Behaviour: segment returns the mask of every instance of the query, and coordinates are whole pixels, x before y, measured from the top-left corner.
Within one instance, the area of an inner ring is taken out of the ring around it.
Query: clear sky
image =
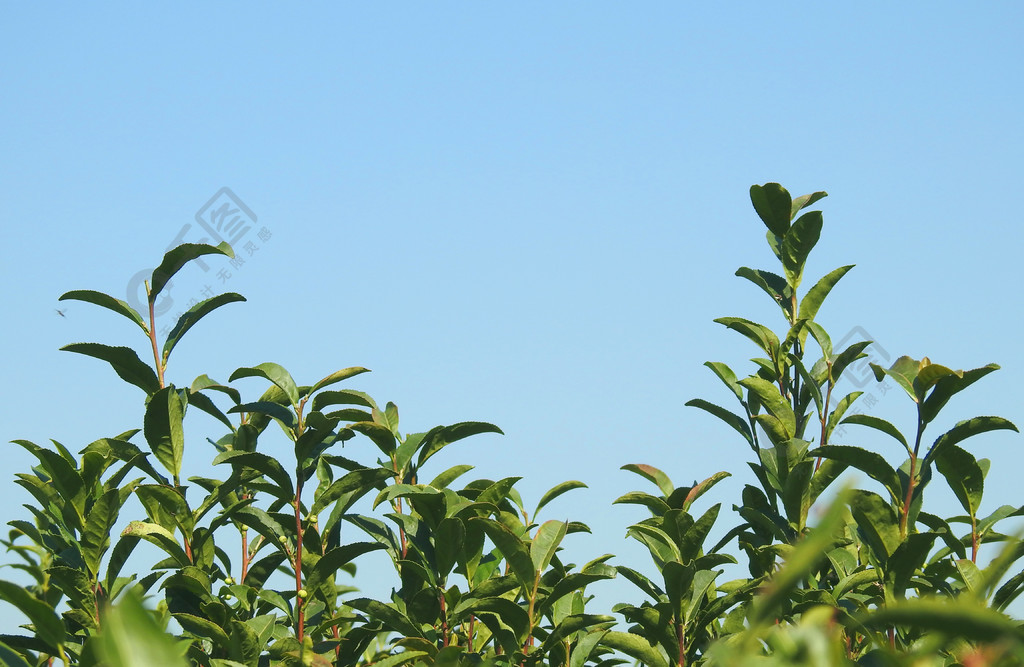
[[[578,563],[610,551],[632,566],[647,557],[621,538],[643,509],[609,503],[645,483],[619,466],[646,462],[665,469],[680,486],[724,469],[736,474],[710,496],[728,508],[739,499],[749,450],[722,423],[683,404],[696,396],[729,405],[729,396],[702,363],[723,360],[745,374],[756,348],[711,320],[739,315],[780,327],[778,312],[754,286],[732,275],[740,265],[776,270],[746,192],[751,184],[778,180],[795,195],[824,189],[825,230],[807,271],[807,283],[839,265],[855,264],[818,316],[836,340],[866,332],[891,360],[903,353],[962,369],[995,362],[1004,367],[951,403],[934,436],[961,418],[994,413],[1024,423],[1018,380],[1024,371],[1020,340],[1021,156],[1024,152],[1024,9],[1016,3],[807,3],[454,3],[272,4],[264,3],[63,5],[59,10],[9,2],[0,9],[0,275],[2,286],[0,439],[59,440],[74,450],[142,423],[142,395],[98,361],[57,350],[77,340],[145,348],[137,330],[108,311],[56,298],[70,289],[98,289],[124,299],[133,276],[156,265],[170,243],[204,236],[195,216],[224,187],[253,214],[238,267],[211,260],[209,273],[188,267],[170,294],[181,311],[205,289],[242,292],[249,303],[228,305],[195,328],[173,356],[169,380],[184,386],[202,372],[225,382],[234,368],[275,360],[306,385],[339,368],[360,364],[374,371],[348,384],[399,405],[404,432],[465,420],[492,421],[507,433],[464,441],[435,458],[433,471],[471,462],[478,477],[524,476],[518,487],[532,506],[547,487],[574,477],[590,486],[551,504],[545,517],[586,520],[595,533],[566,540]],[[979,437],[969,448],[994,460],[984,510],[1020,503],[1021,437],[1003,432]],[[208,474],[216,422],[189,415],[188,474]],[[911,429],[910,400],[872,385],[873,412]],[[0,484],[0,519],[26,518],[27,492]],[[899,451],[851,426],[848,439],[900,461]],[[6,445],[2,472],[8,478],[31,463],[18,446]],[[0,627],[15,624],[10,607],[0,604]],[[254,396],[263,386],[246,379],[237,385]]]

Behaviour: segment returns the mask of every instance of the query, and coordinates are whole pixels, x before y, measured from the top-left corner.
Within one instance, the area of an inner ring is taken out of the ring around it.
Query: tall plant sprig
[[[218,254],[233,258],[234,254],[230,246],[223,242],[216,246],[204,244],[184,244],[171,249],[146,283],[148,320],[124,301],[101,292],[90,290],[75,290],[63,294],[59,300],[79,300],[101,306],[119,314],[136,324],[144,334],[152,351],[153,366],[145,364],[132,348],[94,343],[72,343],[60,349],[100,359],[110,364],[119,377],[143,390],[147,394],[146,438],[156,458],[171,473],[174,487],[180,487],[180,474],[184,443],[181,423],[187,404],[189,391],[177,391],[173,385],[166,385],[165,375],[171,352],[189,330],[200,320],[214,310],[226,304],[246,300],[240,294],[224,293],[197,303],[180,316],[169,332],[161,348],[158,341],[155,306],[158,297],[170,284],[172,277],[188,263],[205,255]]]
[[[757,372],[741,380],[726,363],[709,361],[705,364],[725,384],[741,405],[741,415],[704,399],[693,399],[686,404],[704,410],[726,422],[742,436],[758,458],[751,466],[762,488],[747,487],[743,511],[751,525],[762,523],[752,547],[765,547],[778,537],[792,542],[806,527],[807,514],[814,501],[847,465],[835,460],[822,469],[820,459],[810,463],[804,459],[810,443],[806,434],[812,415],[816,415],[818,443],[826,444],[843,416],[862,392],[851,392],[833,404],[833,392],[842,373],[855,361],[863,357],[867,342],[857,342],[840,351],[834,350],[829,334],[815,320],[827,296],[853,265],[842,266],[826,274],[801,296],[799,292],[808,258],[819,239],[824,219],[820,211],[805,210],[828,195],[822,191],[794,198],[778,183],[751,186],[750,199],[757,214],[767,228],[766,241],[781,267],[781,273],[741,266],[735,274],[757,285],[780,309],[787,329],[778,335],[768,326],[740,317],[725,317],[714,320],[751,340],[768,357],[753,359]],[[812,338],[821,350],[821,357],[813,364],[806,363],[807,338]]]

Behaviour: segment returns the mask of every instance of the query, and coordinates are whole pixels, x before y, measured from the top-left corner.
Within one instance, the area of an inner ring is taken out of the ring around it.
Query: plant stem
[[[157,373],[159,387],[164,389],[164,368],[159,353],[156,335],[155,320],[155,305],[154,301],[151,297],[150,287],[148,281],[144,282],[147,295],[149,314],[149,327],[148,334],[151,342],[155,365]]]
[[[906,494],[900,524],[901,537],[906,538],[908,530],[908,521],[910,509],[916,484],[917,471],[916,467],[919,450],[923,434],[924,424],[921,414],[921,407],[918,403],[918,425],[914,448],[911,453],[907,493]]]

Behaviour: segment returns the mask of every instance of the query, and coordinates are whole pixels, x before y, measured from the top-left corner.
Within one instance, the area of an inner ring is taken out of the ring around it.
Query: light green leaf
[[[633,472],[656,484],[666,498],[671,495],[675,488],[670,479],[664,472],[657,468],[646,464],[628,464],[623,466],[619,469]]]
[[[566,533],[569,523],[552,520],[546,522],[539,527],[530,545],[530,553],[533,564],[534,572],[543,572],[549,565]]]

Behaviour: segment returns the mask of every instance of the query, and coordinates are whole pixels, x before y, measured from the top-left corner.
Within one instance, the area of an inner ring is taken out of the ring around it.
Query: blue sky
[[[754,286],[732,275],[737,267],[776,268],[746,194],[750,184],[779,181],[796,195],[826,189],[824,233],[807,269],[808,282],[840,265],[855,264],[818,317],[837,341],[852,330],[867,332],[891,358],[907,354],[962,369],[998,362],[1003,368],[951,403],[933,436],[962,418],[991,413],[1024,422],[1014,379],[1024,371],[1019,335],[1020,157],[1024,151],[1020,5],[917,3],[845,6],[574,3],[283,6],[255,3],[166,8],[150,5],[63,6],[58,16],[27,3],[0,9],[0,216],[6,241],[0,249],[4,312],[0,439],[59,440],[73,449],[141,423],[142,396],[99,362],[57,350],[76,340],[143,346],[137,331],[105,310],[56,300],[69,289],[98,289],[124,299],[131,276],[154,265],[186,224],[185,240],[199,240],[196,211],[226,186],[256,217],[244,266],[186,270],[170,295],[182,304],[209,288],[243,293],[250,301],[225,307],[194,329],[174,353],[169,379],[182,386],[203,372],[224,381],[235,368],[275,360],[306,385],[339,368],[360,364],[374,371],[349,383],[399,407],[406,432],[463,420],[494,421],[506,434],[463,442],[436,458],[435,471],[466,461],[479,477],[525,476],[518,487],[531,505],[554,483],[576,477],[591,486],[550,505],[546,517],[587,520],[595,535],[569,538],[580,562],[609,551],[633,565],[644,556],[621,539],[639,509],[609,504],[644,483],[618,466],[643,462],[664,468],[679,485],[724,469],[735,473],[712,497],[728,509],[750,477],[742,463],[750,451],[712,417],[683,405],[690,398],[729,399],[702,362],[717,359],[747,373],[756,348],[711,320],[738,315],[781,326],[777,311]],[[971,451],[994,459],[985,508],[1020,503],[1021,443],[1014,433],[979,437]],[[206,475],[214,422],[191,415],[186,469]],[[870,411],[910,428],[913,406],[895,392],[879,393]],[[28,495],[10,483],[0,493],[3,520],[23,517]],[[898,458],[890,446],[851,428],[850,441]],[[6,475],[30,465],[18,446],[8,445]],[[249,379],[238,386],[253,393],[263,389]],[[2,605],[0,626],[14,622]]]

